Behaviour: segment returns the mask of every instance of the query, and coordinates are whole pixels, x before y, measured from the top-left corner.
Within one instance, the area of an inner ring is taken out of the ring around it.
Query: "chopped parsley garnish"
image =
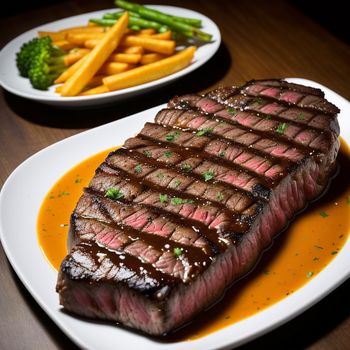
[[[77,183],[81,183],[82,179],[83,178],[76,178],[74,182]]]
[[[172,152],[170,151],[166,151],[165,150],[164,155],[166,158],[170,158],[172,156]]]
[[[258,97],[254,99],[254,103],[255,102],[260,105],[263,104],[263,99],[260,97]]]
[[[177,187],[181,184],[181,181],[179,180],[175,180],[174,184],[176,188]]]
[[[70,195],[70,192],[63,191],[59,193],[58,196],[59,197],[66,196]]]
[[[170,134],[166,135],[165,139],[168,141],[174,141],[175,137],[175,135],[173,134]]]
[[[202,136],[207,135],[211,133],[212,133],[213,129],[214,128],[208,128],[210,127],[206,128],[200,130],[196,132],[196,136]]]
[[[269,275],[271,273],[267,270],[266,270],[262,273],[265,275]]]
[[[164,178],[164,174],[160,172],[158,173],[157,173],[156,177],[161,180],[162,179]]]
[[[167,202],[168,200],[168,195],[166,194],[160,194],[159,197],[160,202],[163,203]]]
[[[236,109],[232,107],[228,107],[227,110],[230,114],[234,115],[238,112],[237,111]]]
[[[139,164],[137,165],[136,165],[134,169],[136,173],[141,173],[142,171],[143,170],[141,165]]]
[[[178,197],[175,197],[171,198],[171,204],[174,205],[180,205],[189,203],[193,203],[193,200],[180,198]]]
[[[180,131],[176,131],[173,133],[167,134],[165,137],[166,141],[172,142],[173,141],[182,133]]]
[[[267,114],[268,115],[263,116],[265,117],[263,118],[268,120],[272,118],[272,116]]]
[[[216,198],[218,201],[222,201],[224,198],[223,194],[221,193],[223,192],[217,192],[216,197]]]
[[[176,258],[180,257],[183,253],[183,249],[178,247],[175,247],[173,250],[173,252]]]
[[[307,279],[308,278],[309,278],[313,276],[314,274],[314,272],[310,271],[306,274]]]
[[[203,177],[206,182],[214,178],[215,177],[215,173],[213,171],[209,170],[210,171],[207,171],[203,173],[202,174]]]
[[[52,194],[51,196],[50,194],[49,199],[54,199],[55,198]]]
[[[149,158],[152,157],[152,152],[147,150],[146,150],[143,152],[145,156]]]
[[[348,196],[346,200],[347,205],[350,205],[350,196]]]
[[[297,116],[297,120],[305,120],[305,117],[303,112],[302,112]]]
[[[335,255],[339,252],[336,251],[333,251],[332,250],[331,255]]]
[[[224,158],[226,154],[224,151],[222,151],[218,153],[218,156],[222,158]]]
[[[192,170],[192,166],[191,165],[187,163],[183,163],[181,166],[181,169],[187,172],[191,171]]]
[[[123,198],[124,195],[123,194],[119,189],[111,187],[111,188],[108,189],[105,194],[105,197],[112,199],[119,199]]]
[[[287,128],[288,126],[288,124],[286,123],[280,123],[276,129],[276,132],[280,134],[283,134]]]
[[[330,215],[324,211],[323,211],[319,213],[321,217],[326,218]]]

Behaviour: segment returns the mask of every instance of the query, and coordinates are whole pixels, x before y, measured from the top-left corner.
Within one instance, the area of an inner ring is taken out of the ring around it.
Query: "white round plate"
[[[6,181],[0,194],[0,238],[8,259],[19,277],[34,298],[57,325],[76,343],[84,349],[103,350],[112,350],[122,348],[149,350],[199,350],[230,349],[249,341],[281,325],[306,310],[336,288],[350,276],[350,238],[327,267],[305,285],[287,297],[260,312],[209,335],[192,341],[166,342],[158,342],[149,337],[120,328],[111,323],[99,323],[78,318],[61,311],[58,295],[55,291],[57,275],[45,258],[38,244],[36,225],[38,212],[43,199],[52,186],[62,175],[79,162],[95,153],[124,143],[127,138],[136,134],[143,126],[145,122],[153,120],[162,105],[87,131],[63,140],[48,147],[29,158],[18,167]],[[350,102],[331,90],[317,83],[303,79],[288,79],[289,81],[320,88],[325,92],[326,98],[341,109],[339,116],[341,136],[350,145]]]
[[[89,19],[94,18],[101,18],[106,12],[114,12],[118,8],[108,9],[87,13],[63,19],[42,25],[26,32],[17,37],[7,44],[0,52],[0,84],[8,91],[19,96],[47,104],[68,107],[81,107],[109,103],[115,101],[154,89],[168,83],[185,75],[200,67],[205,63],[215,54],[219,47],[221,42],[221,35],[217,26],[212,20],[200,13],[190,10],[178,7],[158,5],[150,5],[149,7],[178,16],[202,19],[203,30],[213,35],[212,42],[199,46],[192,62],[189,66],[182,70],[157,80],[141,85],[107,93],[89,96],[63,97],[54,92],[54,86],[47,91],[41,91],[33,88],[28,79],[20,76],[16,64],[16,55],[23,43],[27,42],[37,36],[37,31],[57,31],[65,28],[87,24]]]

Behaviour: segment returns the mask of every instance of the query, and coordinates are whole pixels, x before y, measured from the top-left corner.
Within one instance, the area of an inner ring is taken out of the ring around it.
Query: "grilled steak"
[[[219,298],[228,286],[251,269],[264,249],[271,243],[273,236],[284,228],[292,216],[323,191],[334,168],[339,145],[339,127],[336,117],[339,110],[325,99],[321,90],[277,80],[252,81],[241,87],[220,88],[205,95],[188,95],[174,98],[156,115],[154,123],[147,123],[138,135],[127,140],[123,147],[111,153],[101,165],[80,199],[71,218],[69,241],[70,253],[62,263],[57,285],[61,304],[71,312],[88,317],[112,320],[154,335],[165,334],[188,321]]]

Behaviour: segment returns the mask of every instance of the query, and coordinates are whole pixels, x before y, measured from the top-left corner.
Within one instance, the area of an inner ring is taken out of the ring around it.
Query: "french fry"
[[[134,64],[139,63],[141,59],[141,54],[137,54],[119,53],[113,53],[108,59],[108,61],[115,62],[127,63]]]
[[[126,63],[114,62],[106,62],[101,68],[98,72],[99,74],[112,75],[120,73],[130,69],[134,67],[135,66]]]
[[[159,33],[151,35],[151,38],[156,39],[167,40],[171,40],[172,38],[172,32],[170,31],[165,31],[167,32]]]
[[[87,87],[90,89],[91,88],[96,87],[102,84],[103,84],[103,79],[107,76],[105,75],[95,75],[95,76],[91,78],[91,79],[86,86]]]
[[[129,53],[113,53],[109,56],[108,61],[111,62],[115,62],[128,63],[135,64],[141,61],[141,54]],[[90,52],[91,52],[91,50],[83,48],[78,48],[77,47],[76,52],[69,53],[66,57],[65,55],[64,61],[67,66],[69,66],[77,61],[84,56]]]
[[[87,90],[79,94],[79,96],[87,96],[91,95],[104,93],[109,92],[109,91],[105,85],[102,85],[98,86],[89,90]]]
[[[139,46],[131,46],[129,47],[120,45],[118,48],[118,51],[120,51],[123,53],[133,53],[140,54],[144,53],[144,51],[143,47]],[[93,49],[99,42],[101,40],[95,39],[90,39],[85,41],[84,46],[85,47],[89,49]]]
[[[144,65],[152,63],[160,60],[166,57],[167,56],[157,53],[149,53],[142,55],[140,62],[141,65]]]
[[[78,27],[73,27],[64,29],[58,32],[59,33],[66,35],[69,33],[104,33],[110,29],[110,27],[92,26],[76,26]]]
[[[103,79],[103,84],[111,91],[117,90],[149,82],[171,74],[180,70],[190,64],[197,47],[191,46],[174,55],[150,64],[138,67],[128,71],[107,77]]]
[[[54,82],[55,84],[64,83],[81,67],[86,59],[87,59],[87,55],[83,57],[78,61],[72,65],[59,76]]]
[[[107,75],[96,75],[90,80],[86,86],[87,87],[90,89],[97,86],[101,85],[103,82],[103,78],[107,77],[105,76]],[[61,93],[63,87],[63,83],[55,88],[55,92],[57,93]]]
[[[139,46],[145,49],[150,51],[164,54],[169,55],[174,53],[176,43],[172,40],[167,40],[157,39],[150,37],[142,36],[126,35],[121,42],[121,46],[128,46],[126,47],[135,46]],[[91,49],[95,47],[99,42],[99,38],[93,38],[85,40],[84,44],[85,47]],[[81,41],[78,39],[76,39],[76,43]]]
[[[176,43],[172,40],[160,40],[149,37],[141,37],[129,35],[122,40],[121,45],[128,46],[140,46],[147,50],[160,53],[167,54],[169,55],[174,53]]]
[[[66,96],[74,96],[80,93],[85,86],[101,67],[118,45],[128,25],[128,12],[125,12],[113,26],[103,37],[96,47],[87,55],[82,65],[65,83],[62,90],[61,95]]]
[[[142,54],[144,53],[144,49],[140,46],[132,46],[130,47],[120,47],[120,51],[123,53],[130,54]]]
[[[60,85],[55,88],[55,92],[58,93],[60,93],[62,91],[63,85],[62,83],[61,85]]]
[[[60,30],[59,32],[64,33],[68,33],[66,32],[73,31],[83,29],[84,31],[84,28],[93,28],[89,26],[89,24],[86,25],[82,26],[77,26],[65,28]]]
[[[63,50],[69,50],[74,48],[77,47],[76,45],[71,43],[66,40],[61,40],[59,41],[53,41],[52,44],[57,47]]]
[[[66,37],[66,40],[71,43],[76,45],[77,46],[83,46],[85,42],[85,41],[93,39],[97,40],[101,40],[105,35],[105,33],[97,32],[84,32],[86,33],[80,32],[69,32]]]
[[[101,40],[95,39],[89,39],[84,42],[84,47],[89,48],[87,49],[92,49],[97,46],[100,41]]]
[[[151,35],[156,33],[155,29],[151,28],[145,28],[147,29],[142,29],[139,31],[139,35]]]
[[[165,31],[167,32],[151,34],[146,33],[142,34],[144,33],[137,34],[137,36],[142,37],[149,37],[155,39],[167,40],[171,40],[172,38],[172,32],[170,31]]]
[[[49,36],[52,40],[53,41],[62,41],[66,39],[66,34],[64,33],[58,32],[40,31],[38,33],[39,38],[44,37],[45,37]]]
[[[72,50],[72,52],[70,52],[64,57],[64,61],[65,65],[70,66],[81,59],[83,57],[91,51],[88,49],[83,48],[79,48],[79,49]]]

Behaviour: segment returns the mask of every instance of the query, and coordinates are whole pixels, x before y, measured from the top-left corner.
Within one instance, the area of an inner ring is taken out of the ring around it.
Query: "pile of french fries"
[[[171,74],[184,68],[190,64],[196,50],[195,46],[188,47],[180,51],[176,51],[176,44],[170,31],[162,33],[156,33],[154,29],[145,29],[137,31],[128,30],[128,13],[127,12],[111,27],[101,27],[90,23],[85,26],[69,28],[56,32],[38,32],[39,37],[50,36],[54,45],[65,50],[69,50],[69,54],[65,58],[65,62],[68,67],[55,81],[58,85],[55,91],[62,96],[86,96],[108,92],[126,88],[149,82]]]

